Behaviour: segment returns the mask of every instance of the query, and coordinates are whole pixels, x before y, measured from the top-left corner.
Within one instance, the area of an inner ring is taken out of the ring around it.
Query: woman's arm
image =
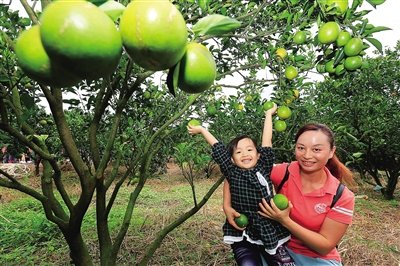
[[[291,219],[289,215],[290,210],[293,206],[291,202],[289,202],[289,208],[282,211],[276,207],[272,200],[270,201],[270,205],[263,199],[259,205],[261,209],[258,213],[265,217],[278,221],[295,236],[311,249],[323,255],[328,254],[339,242],[345,233],[348,227],[348,224],[341,223],[328,218],[325,219],[319,232],[315,232],[303,227]]]
[[[229,183],[226,181],[225,180],[223,187],[223,209],[226,216],[227,220],[232,226],[238,230],[242,230],[245,228],[241,228],[237,226],[234,220],[235,218],[240,216],[240,213],[239,213],[234,209],[231,207],[231,196]]]

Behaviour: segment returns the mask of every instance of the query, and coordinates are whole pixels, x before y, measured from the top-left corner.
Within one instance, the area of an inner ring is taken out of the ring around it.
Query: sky
[[[377,6],[376,10],[369,4],[365,0],[362,7],[362,8],[368,10],[374,10],[368,14],[367,17],[369,19],[369,23],[373,24],[375,26],[385,26],[390,28],[393,30],[380,32],[378,33],[374,33],[373,37],[379,40],[382,44],[384,48],[391,48],[395,47],[397,41],[400,40],[400,0],[387,0],[381,5]]]

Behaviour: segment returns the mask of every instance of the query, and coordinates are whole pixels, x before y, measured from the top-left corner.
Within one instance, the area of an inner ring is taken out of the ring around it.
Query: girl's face
[[[329,138],[324,133],[320,131],[313,131],[306,131],[300,135],[296,143],[295,150],[295,155],[296,159],[299,163],[302,170],[306,172],[311,172],[318,171],[324,168],[327,163],[329,159],[333,157],[336,147],[331,147],[329,142]]]
[[[239,167],[239,168],[246,169],[251,169],[255,167],[260,156],[252,140],[248,138],[244,138],[238,142],[237,146],[234,150],[232,156],[233,163]]]

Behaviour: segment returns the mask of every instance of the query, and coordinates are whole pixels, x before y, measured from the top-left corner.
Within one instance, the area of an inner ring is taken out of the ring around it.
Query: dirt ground
[[[382,200],[380,193],[373,191],[371,186],[361,186],[356,196],[356,208],[353,223],[349,228],[339,245],[339,250],[342,256],[344,265],[359,266],[400,266],[400,209],[399,205],[400,189],[396,192],[396,200],[392,201]],[[176,233],[180,235],[195,231],[201,233],[201,243],[204,247],[200,246],[189,237],[184,245],[188,250],[199,252],[199,256],[204,256],[204,260],[210,259],[203,265],[233,265],[230,250],[221,240],[221,228],[224,218],[222,207],[222,187],[220,185],[209,201],[196,216],[196,220],[202,221],[201,217],[219,217],[210,223],[191,222],[183,224]],[[159,178],[148,179],[148,186],[157,191],[167,193],[176,186],[186,183],[178,166],[170,162],[167,166],[167,173]],[[178,238],[169,235],[163,242],[162,246],[154,256],[154,265],[165,265],[163,262],[170,249],[176,249]],[[22,196],[20,193],[0,187],[0,204],[11,201]],[[200,186],[209,187],[213,184],[218,176],[217,170],[212,178],[199,180]],[[38,189],[40,185],[40,178],[29,178],[23,181]],[[187,256],[176,257],[176,265],[186,265],[181,262],[186,260]],[[128,245],[126,250],[121,252],[130,254],[132,251]],[[132,239],[128,237],[126,242],[130,243]],[[208,248],[212,242],[212,249]],[[68,182],[77,186],[74,182]],[[30,171],[34,170],[27,167]]]
[[[383,200],[382,195],[378,192],[374,191],[370,185],[360,185],[356,195],[356,208],[353,223],[349,228],[338,247],[342,257],[344,265],[359,266],[364,266],[368,265],[375,266],[400,266],[400,187],[395,194],[396,199],[392,201]],[[182,175],[179,167],[173,164],[168,164],[168,169],[167,174],[169,180],[177,183],[182,182]],[[221,215],[222,209],[220,204],[216,206],[206,206],[208,215]],[[222,205],[222,186],[220,186],[213,196],[219,199]],[[219,176],[218,169],[213,175]],[[213,225],[218,230],[220,230],[219,226]],[[158,185],[162,186],[167,184],[160,183]],[[225,249],[221,244],[220,250]],[[217,230],[212,234],[218,234]],[[210,228],[211,232],[215,230]]]

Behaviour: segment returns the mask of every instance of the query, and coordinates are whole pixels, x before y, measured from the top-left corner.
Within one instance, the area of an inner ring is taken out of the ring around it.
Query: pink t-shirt
[[[295,222],[308,229],[318,233],[326,217],[341,223],[347,224],[351,224],[353,216],[354,204],[354,195],[346,186],[340,198],[332,209],[329,209],[340,181],[332,175],[327,168],[325,168],[328,178],[324,186],[318,190],[305,194],[302,193],[302,185],[299,166],[298,162],[292,162],[289,167],[289,178],[282,187],[280,193],[285,194],[292,203],[293,207],[290,212],[290,216]],[[296,253],[311,257],[316,257],[324,259],[341,261],[340,256],[336,248],[324,256],[312,250],[303,244],[301,240],[292,235],[288,245],[289,248]],[[287,163],[274,165],[271,175],[271,180],[276,187],[279,185],[285,174]]]

